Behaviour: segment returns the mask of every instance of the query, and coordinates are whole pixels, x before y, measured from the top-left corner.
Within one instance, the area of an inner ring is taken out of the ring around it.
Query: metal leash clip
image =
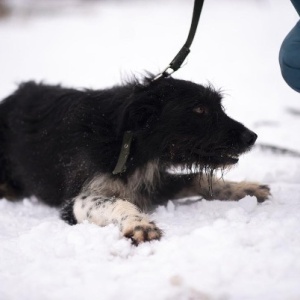
[[[154,78],[152,81],[154,81],[162,77],[168,77],[173,74],[176,70],[174,70],[171,66],[170,64],[168,67],[167,67],[160,73],[155,77]]]
[[[192,21],[188,37],[185,43],[175,57],[164,71],[155,76],[152,82],[158,79],[163,77],[165,78],[170,76],[171,75],[180,68],[182,64],[190,52],[190,47],[193,41],[197,28],[201,13],[204,2],[204,0],[195,0],[194,3],[194,7]]]

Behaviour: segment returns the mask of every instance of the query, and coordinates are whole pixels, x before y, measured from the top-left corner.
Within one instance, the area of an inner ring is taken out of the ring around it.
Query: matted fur
[[[61,217],[72,225],[87,219],[101,226],[111,223],[117,224],[124,235],[131,238],[135,243],[161,238],[161,232],[144,212],[153,205],[161,203],[169,199],[192,196],[198,196],[207,199],[237,200],[247,195],[256,196],[259,201],[264,201],[270,195],[268,186],[252,183],[237,183],[218,180],[212,176],[214,169],[227,167],[237,162],[237,157],[251,148],[256,139],[257,135],[226,115],[221,104],[221,94],[210,86],[205,87],[191,82],[169,78],[162,78],[156,81],[147,80],[143,83],[134,82],[104,90],[78,90],[29,82],[20,85],[16,92],[0,103],[0,197],[6,197],[12,200],[34,195],[49,205],[61,206]],[[123,133],[130,130],[134,136],[126,166],[126,171],[114,176],[112,172],[117,162],[122,144]],[[189,174],[171,174],[168,170],[173,167],[178,167],[191,170]]]

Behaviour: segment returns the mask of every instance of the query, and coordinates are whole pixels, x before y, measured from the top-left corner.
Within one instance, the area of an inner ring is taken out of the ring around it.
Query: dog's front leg
[[[258,202],[262,202],[270,197],[270,188],[266,185],[262,185],[258,183],[243,181],[245,182],[238,182],[226,181],[213,177],[209,177],[203,174],[191,174],[187,175],[183,174],[178,175],[168,174],[165,178],[165,185],[162,189],[161,194],[166,198],[172,199],[189,197],[194,196],[200,196],[208,200],[238,200],[243,198],[248,195],[257,197]],[[168,195],[163,195],[167,191],[169,191]],[[169,192],[173,192],[173,194]]]
[[[162,231],[156,226],[154,222],[150,221],[147,215],[141,213],[137,206],[126,200],[114,197],[107,197],[100,195],[90,195],[80,194],[79,196],[66,203],[61,210],[61,218],[71,224],[81,223],[86,220],[100,226],[104,226],[112,223],[118,226],[123,235],[129,238],[131,238],[134,244],[138,244],[145,241],[160,239],[162,235]]]
[[[241,199],[247,196],[252,196],[256,197],[258,202],[263,202],[270,197],[270,188],[266,185],[254,182],[243,181],[241,182],[225,181],[222,179],[213,178],[211,179],[205,176],[201,178],[200,184],[196,179],[194,182],[194,189],[198,190],[199,194],[201,194],[205,199],[210,200],[215,200],[213,199],[222,200],[232,200],[236,201]]]

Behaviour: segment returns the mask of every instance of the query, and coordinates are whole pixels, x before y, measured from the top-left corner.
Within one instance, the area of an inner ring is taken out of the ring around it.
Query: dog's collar
[[[123,136],[123,139],[121,148],[117,163],[112,173],[115,175],[122,173],[126,171],[126,163],[129,156],[131,145],[133,139],[133,135],[131,131],[126,131]]]

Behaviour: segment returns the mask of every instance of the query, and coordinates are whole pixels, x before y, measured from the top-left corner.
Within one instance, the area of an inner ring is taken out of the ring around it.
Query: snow
[[[112,225],[102,228],[87,223],[70,226],[60,220],[56,209],[45,206],[34,198],[12,203],[4,199],[0,201],[0,300],[28,299],[136,299],[259,300],[300,299],[300,161],[298,157],[263,151],[258,148],[240,158],[239,165],[225,174],[225,179],[258,181],[271,186],[272,198],[261,205],[251,196],[236,202],[206,201],[170,201],[153,212],[152,217],[164,231],[164,239],[135,247]],[[121,82],[122,78],[148,70],[155,73],[167,66],[185,40],[189,27],[193,1],[101,1],[53,14],[11,17],[0,21],[0,98],[4,98],[15,89],[16,83],[30,79],[79,87],[103,88]],[[210,82],[225,92],[224,105],[229,115],[241,121],[259,135],[258,143],[272,144],[300,152],[300,115],[290,113],[291,109],[300,112],[299,94],[289,89],[281,77],[277,59],[281,41],[298,19],[297,15],[289,1],[276,0],[266,1],[211,0],[206,1],[195,41],[186,65],[174,76],[200,83]]]

